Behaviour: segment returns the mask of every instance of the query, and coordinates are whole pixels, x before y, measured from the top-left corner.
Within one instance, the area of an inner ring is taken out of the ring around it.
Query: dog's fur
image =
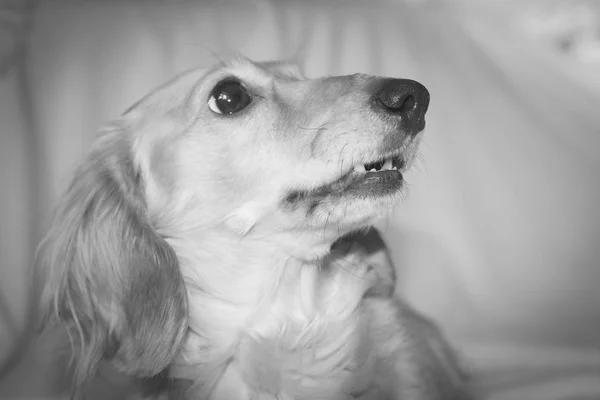
[[[45,324],[65,325],[75,346],[75,388],[83,388],[103,362],[132,377],[163,377],[173,398],[208,399],[468,399],[466,378],[437,328],[394,296],[395,271],[380,235],[369,225],[386,215],[401,196],[400,190],[379,196],[337,195],[330,185],[357,163],[364,163],[398,150],[409,163],[413,159],[421,136],[401,130],[396,122],[373,111],[367,104],[383,78],[361,75],[306,80],[295,67],[282,63],[257,63],[238,57],[223,61],[211,70],[195,70],[184,74],[147,96],[101,132],[90,154],[75,175],[42,248],[46,281],[42,304],[46,309]],[[236,115],[218,115],[206,103],[217,82],[234,75],[252,92],[252,103]]]

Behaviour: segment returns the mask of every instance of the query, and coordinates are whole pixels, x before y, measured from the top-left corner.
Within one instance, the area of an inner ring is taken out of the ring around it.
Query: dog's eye
[[[251,103],[251,97],[244,87],[239,81],[227,80],[219,83],[213,90],[208,101],[208,106],[210,110],[218,114],[226,114],[231,115],[243,109]]]

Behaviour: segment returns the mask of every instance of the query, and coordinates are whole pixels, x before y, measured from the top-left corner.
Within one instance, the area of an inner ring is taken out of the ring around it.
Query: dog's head
[[[429,102],[429,92],[416,81],[360,75],[306,79],[291,65],[274,63],[257,64],[243,59],[227,60],[209,72],[192,73],[168,88],[147,99],[130,113],[147,120],[145,129],[138,129],[144,147],[142,164],[153,179],[153,189],[149,199],[152,208],[163,214],[159,219],[185,221],[189,229],[211,229],[224,223],[240,234],[268,235],[274,238],[281,234],[281,243],[290,243],[289,234],[296,238],[295,250],[306,256],[320,246],[313,240],[323,240],[325,250],[339,235],[365,225],[384,215],[400,198],[404,184],[402,173],[414,159]],[[168,129],[157,130],[167,120]]]
[[[100,359],[109,358],[124,371],[138,375],[153,375],[164,369],[173,358],[186,330],[186,297],[177,253],[166,243],[171,233],[226,231],[239,237],[265,238],[286,248],[295,257],[320,258],[337,238],[384,215],[399,200],[404,184],[402,173],[414,158],[429,101],[428,91],[416,81],[356,75],[307,80],[292,66],[281,63],[256,63],[238,58],[222,62],[217,68],[187,72],[146,97],[102,132],[87,160],[77,172],[43,246],[48,278],[43,298],[50,314],[67,323],[81,347],[79,375],[86,376]]]

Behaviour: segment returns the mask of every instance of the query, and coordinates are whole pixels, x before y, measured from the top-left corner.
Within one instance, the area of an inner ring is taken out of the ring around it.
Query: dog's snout
[[[430,96],[428,90],[420,83],[412,80],[402,79],[385,79],[379,90],[375,95],[375,103],[379,109],[390,115],[398,116],[402,121],[404,127],[412,131],[417,131],[421,130],[424,123],[424,117],[429,105],[429,100]]]

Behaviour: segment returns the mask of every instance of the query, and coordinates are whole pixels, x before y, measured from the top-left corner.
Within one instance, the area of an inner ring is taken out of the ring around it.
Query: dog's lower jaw
[[[353,260],[336,263],[309,262],[291,256],[272,243],[262,246],[253,245],[245,246],[244,240],[236,242],[234,247],[224,242],[204,245],[202,249],[213,248],[212,252],[190,251],[190,246],[183,246],[175,240],[170,243],[182,257],[181,268],[188,285],[189,305],[189,327],[188,336],[171,371],[173,377],[194,380],[193,398],[237,400],[277,394],[282,398],[308,399],[319,398],[335,399],[337,395],[363,390],[362,384],[357,377],[372,369],[363,364],[363,352],[367,352],[360,305],[369,283],[359,262],[355,268],[347,264]],[[231,248],[239,249],[239,253],[233,254]]]

